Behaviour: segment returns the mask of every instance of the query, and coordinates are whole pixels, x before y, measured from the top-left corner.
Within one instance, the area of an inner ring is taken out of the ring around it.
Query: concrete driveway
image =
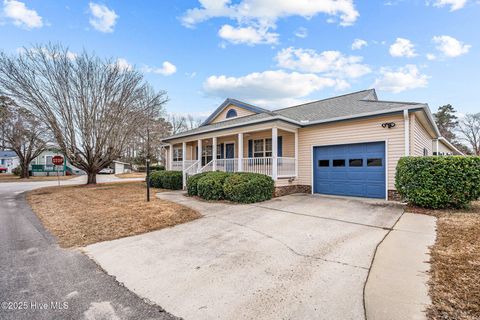
[[[205,217],[182,225],[137,236],[91,245],[84,250],[107,271],[134,292],[164,307],[168,312],[186,319],[360,319],[364,318],[363,299],[363,289],[376,247],[401,215],[402,209],[386,202],[303,195],[292,195],[253,205],[214,204],[187,198],[179,192],[159,193],[159,197],[184,204],[200,211]]]

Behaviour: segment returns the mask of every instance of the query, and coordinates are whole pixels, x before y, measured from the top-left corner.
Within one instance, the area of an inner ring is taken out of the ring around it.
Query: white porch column
[[[198,169],[199,171],[202,167],[202,139],[198,139],[197,143],[198,149],[198,155],[197,160],[199,160],[198,165]]]
[[[439,140],[437,137],[436,142],[436,154],[438,157],[439,153]]]
[[[217,137],[213,137],[212,140],[212,158],[213,160],[212,171],[216,171],[217,157]]]
[[[174,154],[173,148],[173,144],[169,144],[168,157],[168,164],[169,170],[172,170],[173,168],[173,152]]]
[[[238,172],[243,172],[243,133],[239,133],[238,136]]]
[[[295,166],[295,177],[298,177],[298,130],[296,130],[294,134],[295,146],[295,152],[294,156]]]
[[[186,142],[182,142],[182,167],[183,185],[184,189],[186,186],[186,179],[187,179],[185,171],[186,167]]]
[[[278,165],[277,161],[278,147],[278,129],[275,127],[273,127],[272,130],[272,176],[273,180],[276,180],[277,178],[277,165]]]

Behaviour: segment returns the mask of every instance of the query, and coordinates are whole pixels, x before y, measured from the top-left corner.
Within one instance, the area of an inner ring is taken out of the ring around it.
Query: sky
[[[166,90],[170,99],[166,107],[168,112],[205,118],[227,98],[234,98],[270,109],[275,109],[375,87],[380,100],[426,102],[434,112],[440,105],[451,103],[462,114],[480,112],[480,103],[478,98],[480,67],[480,0],[394,0],[366,1],[344,0],[252,0],[132,1],[0,0],[0,49],[12,55],[19,54],[22,47],[50,42],[64,44],[74,55],[84,50],[114,60],[124,68],[138,68],[156,90]]]

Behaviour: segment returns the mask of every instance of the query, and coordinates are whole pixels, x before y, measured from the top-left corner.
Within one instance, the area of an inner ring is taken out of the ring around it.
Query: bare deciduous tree
[[[170,114],[168,118],[169,123],[170,121],[171,127],[171,134],[175,134],[190,130],[196,128],[200,126],[202,122],[201,119],[194,118],[192,115],[183,116],[179,116],[174,114]]]
[[[141,73],[133,69],[124,69],[112,60],[104,60],[85,52],[73,58],[63,46],[50,44],[45,46],[36,46],[31,49],[26,49],[19,55],[10,56],[4,53],[0,53],[0,92],[15,99],[37,116],[45,121],[53,133],[57,143],[70,162],[88,174],[88,184],[96,183],[96,176],[99,171],[123,155],[124,148],[131,137],[148,118],[156,108],[160,108],[166,101],[166,93],[162,91],[148,97],[148,104],[144,98],[152,92]]]
[[[0,120],[0,124],[3,129],[3,134],[6,147],[16,152],[20,160],[20,166],[21,170],[20,175],[21,178],[29,178],[29,166],[32,160],[41,154],[47,147],[49,140],[49,134],[47,126],[29,111],[16,105],[13,100],[3,97],[2,114]]]
[[[475,114],[468,114],[460,121],[459,130],[463,137],[463,138],[469,145],[475,155],[480,156],[480,113]]]

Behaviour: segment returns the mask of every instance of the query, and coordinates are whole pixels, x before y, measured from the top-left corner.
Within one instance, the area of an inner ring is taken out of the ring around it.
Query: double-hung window
[[[183,149],[181,148],[174,148],[173,157],[173,161],[183,161]]]
[[[266,139],[258,139],[254,140],[253,145],[253,155],[255,158],[260,157],[271,157],[272,155],[272,141],[271,137]]]

